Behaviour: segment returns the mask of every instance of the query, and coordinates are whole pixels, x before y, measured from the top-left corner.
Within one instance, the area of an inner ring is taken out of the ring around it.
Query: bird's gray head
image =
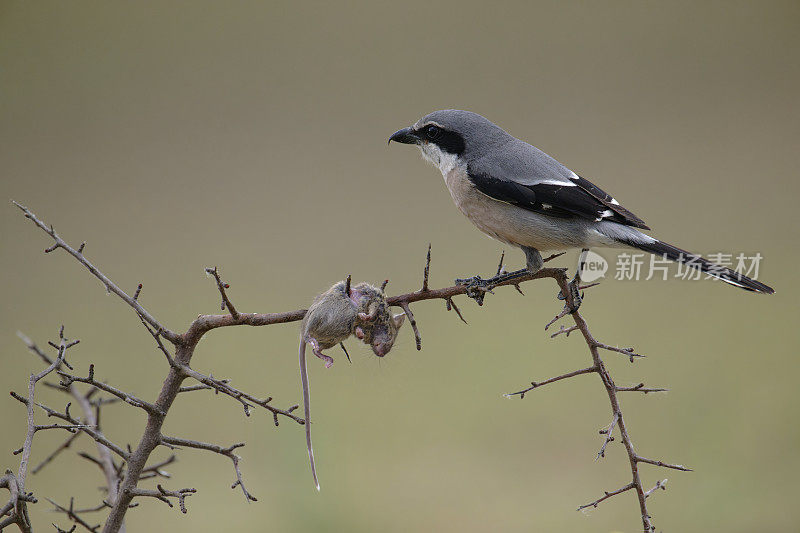
[[[479,114],[468,111],[450,109],[435,111],[423,117],[412,126],[397,131],[390,137],[389,142],[394,141],[406,144],[416,144],[420,149],[424,157],[438,167],[444,174],[458,164],[463,164],[480,157],[499,144],[507,142],[513,138],[498,126]]]

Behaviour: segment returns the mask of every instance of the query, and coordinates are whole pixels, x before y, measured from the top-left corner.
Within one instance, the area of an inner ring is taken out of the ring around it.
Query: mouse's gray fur
[[[352,289],[361,295],[355,331],[355,335],[371,346],[376,356],[381,357],[385,356],[391,349],[405,318],[405,314],[392,315],[388,310],[383,290],[366,283],[360,283]]]
[[[306,344],[310,344],[315,355],[324,361],[327,369],[333,364],[333,359],[321,351],[337,345],[353,335],[370,345],[377,356],[383,357],[390,351],[404,320],[404,314],[393,315],[389,312],[383,290],[366,283],[361,283],[348,288],[348,282],[342,281],[335,284],[329,289],[315,298],[305,315],[301,324],[299,355],[304,404],[305,432],[312,473],[317,490],[320,489],[315,466],[310,430],[310,390],[305,352]]]

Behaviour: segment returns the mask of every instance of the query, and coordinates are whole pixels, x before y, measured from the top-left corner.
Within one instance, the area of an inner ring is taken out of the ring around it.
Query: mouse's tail
[[[316,488],[319,492],[320,488],[315,465],[311,436],[310,417],[310,388],[307,370],[306,357],[306,341],[301,337],[299,347],[299,361],[303,393],[304,409],[304,425],[307,447],[311,469]]]

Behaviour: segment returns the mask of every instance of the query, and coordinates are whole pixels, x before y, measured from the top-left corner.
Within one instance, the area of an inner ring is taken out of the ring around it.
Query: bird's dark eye
[[[438,126],[431,125],[426,128],[426,133],[427,137],[431,140],[436,140],[441,137],[442,131]]]

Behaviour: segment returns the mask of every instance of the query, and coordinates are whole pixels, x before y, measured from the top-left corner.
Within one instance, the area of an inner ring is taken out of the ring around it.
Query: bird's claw
[[[567,284],[567,287],[571,295],[572,307],[570,312],[576,312],[582,303],[583,295],[580,290],[580,279],[576,277]],[[562,291],[559,291],[556,297],[560,300],[566,300],[569,302]],[[565,304],[569,306],[569,303]]]
[[[486,293],[493,293],[494,284],[491,279],[486,281],[479,276],[474,276],[469,278],[458,279],[454,280],[456,285],[464,286],[466,289],[466,295],[476,301],[481,306],[483,305],[483,301]]]

